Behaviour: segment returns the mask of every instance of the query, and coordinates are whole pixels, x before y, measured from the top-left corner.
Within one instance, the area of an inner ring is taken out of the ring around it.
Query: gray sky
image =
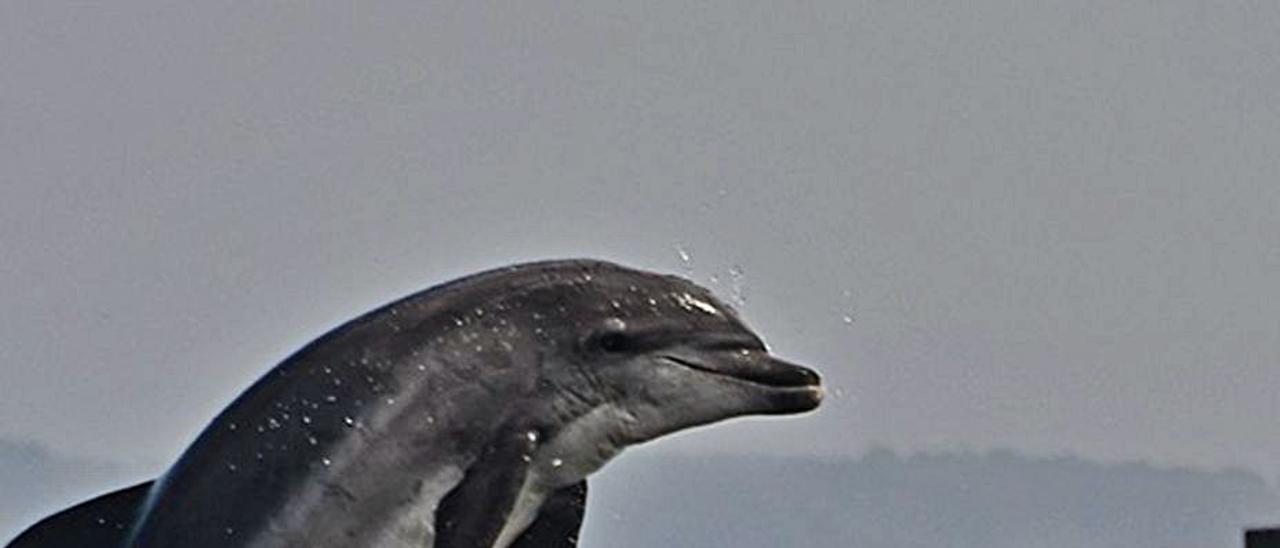
[[[0,325],[0,438],[38,441],[66,454],[165,463],[234,395],[288,353],[341,321],[403,294],[477,270],[535,257],[592,256],[693,276],[727,296],[741,291],[744,313],[780,354],[814,365],[828,377],[833,396],[815,417],[734,423],[657,442],[670,450],[858,454],[874,444],[904,450],[1008,447],[1022,451],[1205,466],[1246,466],[1275,478],[1280,474],[1280,132],[1280,9],[1272,2],[978,2],[824,2],[753,7],[737,2],[443,3],[107,3],[8,2],[0,5]]]

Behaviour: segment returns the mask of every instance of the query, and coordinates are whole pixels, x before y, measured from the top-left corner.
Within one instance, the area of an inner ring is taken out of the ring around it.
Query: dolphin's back
[[[114,547],[122,546],[126,540],[139,509],[145,501],[153,483],[149,481],[109,493],[79,504],[48,517],[33,525],[8,544],[6,548]]]

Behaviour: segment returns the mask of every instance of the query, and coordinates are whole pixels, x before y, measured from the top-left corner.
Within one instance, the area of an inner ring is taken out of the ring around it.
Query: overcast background
[[[346,319],[399,296],[477,270],[530,259],[587,255],[693,277],[735,302],[777,352],[823,371],[832,396],[813,417],[734,422],[656,442],[653,454],[813,456],[857,460],[872,446],[910,453],[1014,451],[1021,455],[1240,471],[1276,484],[1280,474],[1280,40],[1280,10],[1274,2],[977,1],[973,2],[443,2],[323,3],[3,2],[0,17],[0,439],[66,458],[111,464],[81,494],[159,472],[230,398],[291,351]]]

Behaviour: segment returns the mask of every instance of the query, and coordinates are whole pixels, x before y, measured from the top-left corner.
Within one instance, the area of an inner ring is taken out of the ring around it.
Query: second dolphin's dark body
[[[220,414],[155,485],[125,490],[68,510],[34,526],[10,547],[40,546],[31,539],[100,534],[103,546],[168,547],[307,547],[520,548],[573,546],[582,517],[587,477],[624,448],[678,430],[742,415],[795,413],[814,409],[822,397],[817,374],[773,358],[732,309],[692,282],[597,261],[576,260],[533,263],[485,272],[415,294],[351,321],[303,348],[263,377]],[[98,521],[93,514],[111,514],[111,521]]]

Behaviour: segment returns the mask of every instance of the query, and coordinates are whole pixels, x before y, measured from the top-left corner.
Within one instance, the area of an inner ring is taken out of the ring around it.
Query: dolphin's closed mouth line
[[[662,358],[678,365],[705,373],[768,388],[774,390],[791,390],[795,389],[812,390],[820,386],[811,384],[797,384],[783,378],[773,379],[765,376],[753,377],[739,376],[728,372],[717,370],[701,364],[670,355],[663,355]]]

